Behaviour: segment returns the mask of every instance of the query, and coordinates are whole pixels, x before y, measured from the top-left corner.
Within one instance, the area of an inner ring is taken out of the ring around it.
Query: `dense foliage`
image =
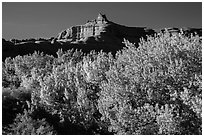
[[[166,32],[159,33],[154,36],[149,36],[146,40],[142,39],[137,49],[134,44],[124,40],[126,47],[114,56],[110,53],[92,51],[88,54],[78,51],[70,50],[66,51],[58,50],[56,58],[52,56],[36,52],[32,55],[18,56],[14,58],[7,58],[2,65],[3,88],[2,92],[3,110],[3,134],[103,134],[121,134],[130,135],[134,134],[167,135],[171,134],[175,135],[186,134],[184,135],[202,134],[202,39],[197,35],[186,36],[181,33],[173,34]]]

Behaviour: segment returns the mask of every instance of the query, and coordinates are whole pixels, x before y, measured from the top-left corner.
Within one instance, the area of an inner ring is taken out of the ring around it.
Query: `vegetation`
[[[126,47],[118,52],[114,56],[110,53],[92,51],[88,54],[75,50],[71,50],[65,51],[59,50],[56,57],[36,52],[31,55],[19,56],[12,58],[7,58],[2,65],[2,72],[3,78],[2,83],[3,87],[2,92],[3,116],[3,134],[33,134],[37,135],[42,134],[96,134],[145,135],[202,135],[202,38],[197,35],[185,36],[182,32],[177,34],[172,34],[168,32],[163,33],[159,33],[154,36],[150,36],[145,40],[142,38],[138,48],[133,44],[124,39]]]

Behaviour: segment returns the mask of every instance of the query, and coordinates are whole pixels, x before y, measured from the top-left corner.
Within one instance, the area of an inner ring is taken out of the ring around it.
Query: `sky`
[[[85,24],[89,20],[96,19],[99,13],[102,13],[106,15],[107,19],[118,24],[134,27],[146,27],[154,29],[166,28],[171,27],[187,27],[202,28],[202,2],[179,2],[159,2],[143,2],[145,3],[139,2],[34,2],[2,2],[2,37],[8,40],[14,38],[18,39],[37,38],[49,38],[56,35],[63,30],[72,26]]]

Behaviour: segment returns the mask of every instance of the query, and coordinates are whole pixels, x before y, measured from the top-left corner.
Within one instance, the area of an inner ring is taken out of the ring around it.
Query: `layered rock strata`
[[[79,25],[71,27],[65,30],[58,34],[57,39],[59,41],[75,42],[77,41],[88,42],[92,42],[97,41],[97,42],[116,43],[114,44],[120,43],[122,42],[124,38],[125,38],[132,42],[138,42],[141,37],[145,37],[147,35],[153,34],[154,32],[154,30],[145,28],[146,27],[128,27],[117,24],[112,22],[107,19],[105,15],[99,14],[97,18],[95,20],[89,21],[85,24],[83,25]]]

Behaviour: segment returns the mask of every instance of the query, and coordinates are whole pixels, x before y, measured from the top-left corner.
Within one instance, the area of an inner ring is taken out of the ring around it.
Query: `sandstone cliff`
[[[63,39],[71,40],[72,41],[81,40],[88,37],[100,35],[104,32],[106,32],[106,28],[109,24],[109,22],[105,16],[106,15],[99,14],[97,18],[97,19],[90,21],[89,20],[86,24],[82,25],[75,26],[71,27],[66,30],[62,31],[57,37],[58,40]]]
[[[107,19],[105,15],[99,14],[97,18],[95,20],[89,21],[83,25],[74,26],[67,29],[58,34],[57,39],[59,41],[72,42],[70,43],[77,42],[83,42],[87,43],[96,42],[103,42],[108,43],[121,44],[124,38],[129,40],[129,41],[137,43],[141,37],[145,37],[147,35],[153,34],[155,33],[154,30],[145,28],[146,27],[128,27],[117,24],[112,22]]]

